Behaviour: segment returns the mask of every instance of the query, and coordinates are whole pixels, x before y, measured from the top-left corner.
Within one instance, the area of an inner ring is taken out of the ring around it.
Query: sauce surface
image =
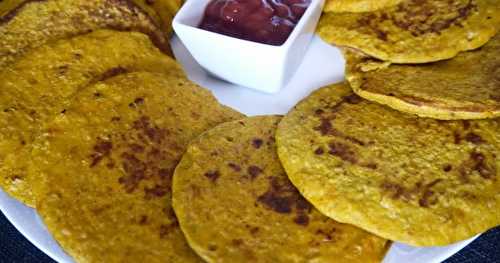
[[[199,28],[221,34],[241,39],[272,45],[282,45],[291,33],[309,5],[312,0],[212,0],[206,7],[205,14]]]

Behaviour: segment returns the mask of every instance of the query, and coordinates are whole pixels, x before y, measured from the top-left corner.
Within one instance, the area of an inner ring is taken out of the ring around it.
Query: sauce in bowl
[[[287,39],[306,10],[312,0],[212,0],[206,7],[205,14],[199,28],[213,32],[245,40],[278,46],[283,44]]]

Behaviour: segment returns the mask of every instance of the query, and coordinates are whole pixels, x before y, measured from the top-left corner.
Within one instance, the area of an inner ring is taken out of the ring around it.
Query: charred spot
[[[294,219],[294,222],[299,225],[306,226],[309,224],[309,219],[308,215],[302,214],[297,215]]]
[[[316,109],[315,112],[316,115],[321,115],[325,113],[326,112],[322,109]]]
[[[133,143],[129,145],[130,152],[131,151],[135,153],[140,153],[144,152],[145,149],[144,146],[134,143]]]
[[[241,166],[238,165],[234,163],[229,163],[228,165],[232,170],[236,172],[240,172],[242,170]]]
[[[454,143],[458,145],[459,144],[461,143],[462,139],[460,134],[456,131],[455,131],[453,135],[454,141]]]
[[[146,164],[134,155],[129,153],[124,153],[121,155],[122,161],[122,167],[126,175],[120,177],[118,182],[124,186],[126,193],[131,193],[138,188],[140,182],[145,179],[146,171]]]
[[[128,72],[128,70],[122,67],[116,67],[112,68],[103,73],[97,80],[98,81],[103,81],[110,78],[123,74],[124,74]]]
[[[111,160],[112,161],[109,161],[106,165],[106,167],[109,169],[111,169],[115,168],[115,162]]]
[[[148,217],[146,215],[142,215],[141,218],[140,218],[138,223],[141,225],[146,225],[148,221]]]
[[[157,185],[155,186],[150,188],[146,188],[144,189],[145,195],[146,200],[150,200],[154,198],[160,198],[165,196],[170,190],[170,185]]]
[[[95,98],[99,98],[103,96],[102,95],[100,92],[95,92],[94,95]]]
[[[145,0],[146,4],[152,6],[150,5],[154,5],[155,1],[156,0],[146,0],[146,2]]]
[[[26,146],[26,141],[25,140],[21,140],[20,143],[20,144],[24,146],[25,144]]]
[[[160,238],[163,239],[169,235],[172,232],[179,227],[179,225],[177,221],[175,221],[169,224],[165,224],[160,226],[159,233]]]
[[[263,140],[259,138],[254,138],[252,141],[252,146],[257,149],[258,149],[262,146],[263,142]]]
[[[255,165],[252,165],[247,168],[247,172],[252,180],[254,179],[262,173],[264,171],[261,168]]]
[[[355,152],[351,150],[351,149],[348,145],[338,142],[330,142],[328,145],[329,149],[328,153],[330,154],[338,157],[344,161],[348,162],[352,164],[356,164],[358,161]]]
[[[465,136],[465,140],[474,144],[480,144],[484,143],[484,141],[481,136],[478,135],[474,133],[470,132]]]
[[[381,189],[386,192],[388,192],[392,195],[389,196],[394,199],[398,199],[405,194],[406,190],[404,187],[396,183],[388,182],[383,182],[381,185]]]
[[[320,125],[314,128],[314,130],[318,131],[324,136],[330,134],[331,131],[333,127],[329,119],[325,118],[322,118],[321,121]]]
[[[363,100],[362,98],[355,94],[350,94],[352,95],[345,96],[341,99],[344,101],[349,104],[358,104],[362,102]]]
[[[64,114],[68,111],[65,109],[64,109],[59,113]]]
[[[243,243],[244,243],[242,239],[233,239],[231,242],[233,246],[238,246],[236,247],[243,245]]]
[[[67,73],[69,69],[69,65],[62,65],[58,67],[57,68],[57,72],[59,75],[63,75]]]
[[[462,120],[462,124],[464,129],[467,130],[471,127],[470,121],[466,120]]]
[[[282,214],[290,214],[295,211],[294,222],[300,225],[307,225],[309,222],[309,218],[308,214],[312,211],[312,205],[302,197],[295,187],[290,183],[286,177],[283,179],[276,177],[270,177],[270,188],[263,194],[258,197],[257,201],[275,212]]]
[[[209,171],[204,174],[204,176],[208,178],[210,181],[215,182],[220,176],[220,172],[216,170],[214,171]]]
[[[91,160],[90,165],[90,167],[93,167],[100,163],[102,159],[109,156],[113,147],[113,146],[112,142],[98,137],[96,143],[93,148],[93,152],[90,156]]]
[[[208,248],[209,251],[215,251],[219,248],[215,245],[209,245]]]
[[[422,196],[419,200],[419,205],[422,207],[426,208],[437,203],[437,199],[430,199],[433,197],[434,193],[432,190],[425,190]]]
[[[272,192],[267,192],[262,195],[258,197],[258,201],[264,204],[269,208],[278,213],[291,213],[292,211],[292,205],[291,201],[289,197],[282,197],[277,194],[278,193]]]
[[[256,235],[260,230],[260,228],[258,227],[250,227],[249,229],[249,233],[252,235]]]
[[[378,167],[379,166],[375,163],[366,163],[368,164],[363,164],[362,166],[369,169],[376,170]]]
[[[145,100],[144,99],[144,98],[139,97],[135,99],[133,103],[136,105],[143,105]]]
[[[113,122],[117,122],[121,120],[121,118],[119,117],[112,117],[111,120]]]
[[[444,30],[454,26],[462,27],[462,22],[466,20],[477,7],[474,1],[468,1],[468,3],[464,5],[454,5],[450,2],[447,7],[438,7],[431,1],[423,2],[419,0],[413,0],[399,6],[398,11],[401,15],[392,16],[391,18],[394,24],[402,29],[410,32],[413,36],[417,37],[426,34],[433,33],[439,35]]]
[[[318,235],[319,235],[323,237],[323,241],[331,241],[333,240],[333,236],[337,231],[337,229],[335,228],[330,229],[332,230],[327,230],[319,229],[315,232],[317,236]]]
[[[318,147],[314,152],[314,154],[319,155],[325,154],[324,153],[324,149],[322,147]]]
[[[452,165],[448,164],[447,164],[443,166],[443,171],[446,172],[450,172],[452,169]]]

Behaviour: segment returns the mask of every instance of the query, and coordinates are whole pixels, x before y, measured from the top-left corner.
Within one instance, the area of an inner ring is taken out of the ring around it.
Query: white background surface
[[[266,94],[233,85],[216,79],[208,75],[193,59],[178,39],[174,38],[172,44],[176,57],[184,67],[191,79],[204,87],[209,88],[222,103],[238,110],[248,115],[285,114],[300,100],[305,97],[312,91],[326,85],[342,81],[344,74],[344,61],[338,50],[322,42],[319,38],[315,37],[305,56],[304,60],[289,85],[277,94]],[[0,209],[16,228],[36,246],[55,260],[61,262],[72,262],[71,258],[66,255],[49,234],[35,211],[10,198],[0,190]],[[470,243],[473,239],[445,247],[415,248],[396,243],[391,248],[384,261],[386,263],[435,263],[440,262],[451,256]]]

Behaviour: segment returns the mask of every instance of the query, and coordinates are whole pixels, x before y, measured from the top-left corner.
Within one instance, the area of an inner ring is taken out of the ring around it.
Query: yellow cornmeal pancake
[[[462,51],[474,49],[483,45],[500,29],[500,6],[497,0],[405,0],[398,5],[378,11],[362,13],[325,13],[319,22],[318,33],[326,42],[340,46],[355,48],[369,55],[382,60],[397,63],[424,63],[452,58]]]
[[[176,74],[181,79],[184,75],[175,61],[162,53],[153,45],[146,35],[139,33],[110,31],[104,30],[80,36],[67,40],[62,40],[33,50],[0,73],[0,185],[7,192],[30,206],[34,205],[29,183],[26,177],[26,167],[32,142],[36,137],[41,126],[60,112],[64,110],[71,98],[80,90],[89,84],[115,75],[130,71],[149,71]]]
[[[404,0],[326,0],[324,8],[324,12],[368,12],[377,10],[393,6],[403,1]]]
[[[477,50],[461,53],[453,59],[429,64],[415,65],[392,65],[388,67],[376,60],[360,56],[353,52],[346,51],[347,63],[347,78],[355,92],[366,99],[387,105],[397,110],[417,115],[421,117],[428,117],[445,120],[460,119],[476,119],[500,117],[500,35],[497,35],[483,47]],[[378,66],[378,69],[370,70],[372,66]]]
[[[340,222],[352,224],[385,238],[417,246],[432,246],[445,245],[469,238],[500,224],[500,182],[499,178],[500,164],[500,120],[445,121],[423,118],[399,112],[379,104],[366,101],[355,95],[345,83],[320,89],[304,100],[282,120],[278,128],[277,135],[278,154],[290,179],[303,195],[323,213]]]
[[[173,206],[181,227],[191,247],[208,262],[333,262],[381,262],[390,242],[352,226],[338,223],[321,214],[308,202],[302,197],[288,179],[278,159],[274,138],[276,127],[281,118],[276,116],[254,117],[223,124],[205,133],[190,144],[175,172],[173,182]]]
[[[34,148],[32,172],[36,182],[34,186],[37,202],[37,209],[49,230],[66,252],[78,262],[201,262],[186,243],[171,207],[171,180],[174,169],[190,141],[205,130],[219,123],[241,118],[240,114],[218,104],[211,93],[181,78],[143,72],[124,74],[96,84],[83,91],[68,109],[47,126],[46,132]],[[185,105],[197,105],[192,108]]]
[[[18,57],[30,49],[58,39],[71,37],[99,29],[105,28],[123,31],[135,31],[142,32],[148,35],[158,48],[169,53],[168,39],[157,23],[143,9],[136,5],[130,0],[43,0],[39,1],[27,0],[19,3],[12,9],[0,17],[0,69],[7,64],[11,63]]]

